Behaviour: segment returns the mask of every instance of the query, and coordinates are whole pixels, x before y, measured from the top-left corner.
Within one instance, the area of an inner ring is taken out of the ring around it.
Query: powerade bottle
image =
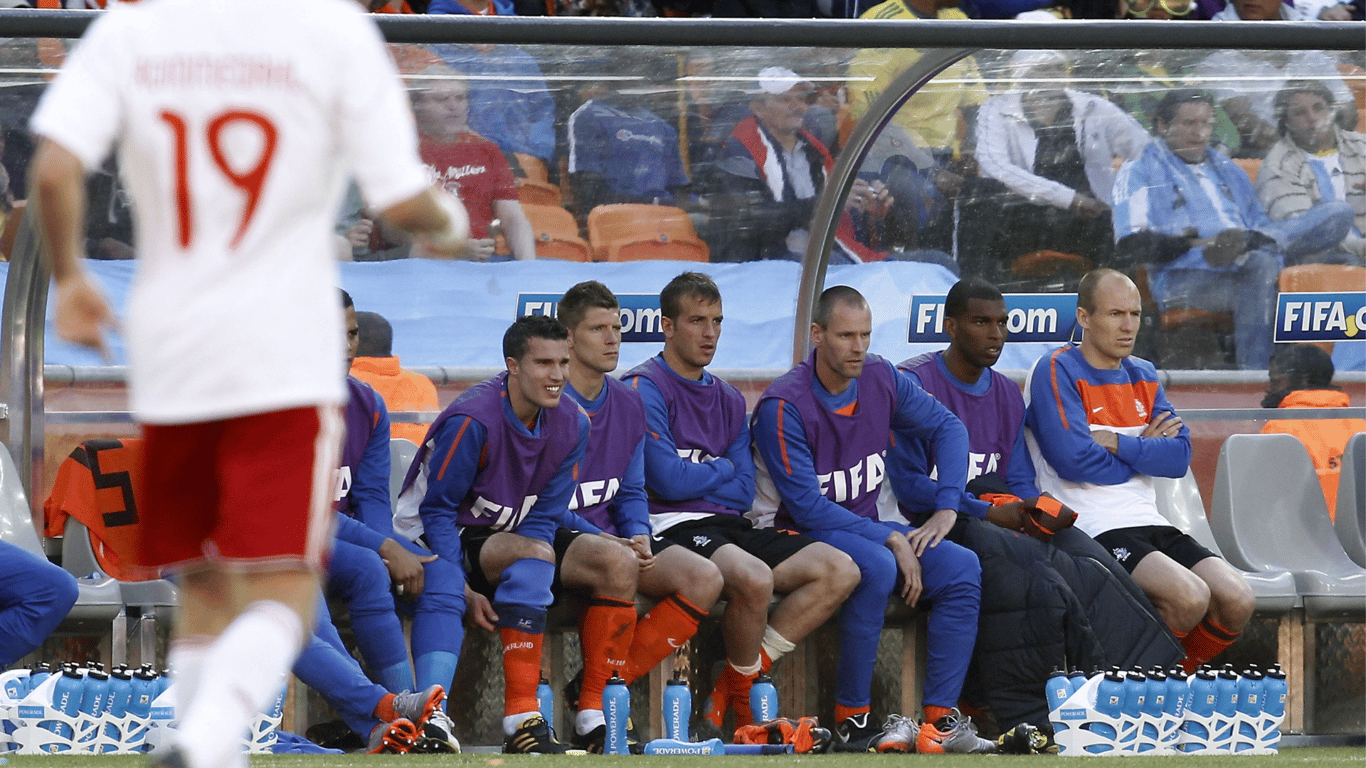
[[[1215,749],[1226,752],[1231,751],[1233,737],[1236,727],[1238,696],[1238,677],[1231,664],[1226,664],[1218,671],[1216,679],[1216,695],[1213,738]]]
[[[126,717],[132,694],[132,676],[125,666],[118,665],[110,673],[107,713],[111,719],[121,721]],[[122,742],[125,736],[119,723],[110,722],[105,725],[104,730],[108,739],[116,743]]]
[[[1173,667],[1167,674],[1167,692],[1164,704],[1164,711],[1168,718],[1163,736],[1164,742],[1169,746],[1174,746],[1177,738],[1180,727],[1184,719],[1187,701],[1190,697],[1190,689],[1187,675],[1181,667]]]
[[[78,715],[84,688],[84,681],[74,665],[65,665],[53,689],[53,708],[66,716],[74,718]],[[75,729],[64,721],[51,720],[41,722],[39,725],[65,739],[73,738]],[[70,746],[51,744],[48,751],[69,751]]]
[[[1150,753],[1161,748],[1165,722],[1166,674],[1159,668],[1154,667],[1147,671],[1144,698],[1142,709],[1143,718],[1139,733],[1138,751]]]
[[[1062,668],[1054,668],[1046,682],[1045,692],[1049,710],[1055,712],[1066,700],[1072,691],[1071,682]]]
[[[30,673],[27,691],[30,692],[38,687],[39,685],[50,677],[52,673],[52,668],[50,664],[46,662],[40,662]]]
[[[1186,709],[1186,715],[1181,729],[1185,734],[1179,739],[1182,751],[1196,753],[1207,753],[1213,749],[1213,721],[1218,693],[1216,689],[1217,678],[1215,673],[1206,666],[1201,666],[1189,680],[1190,693]]]
[[[85,674],[85,684],[80,705],[79,711],[91,717],[98,717],[103,714],[106,706],[106,699],[109,689],[109,675],[105,672],[96,668],[92,668]]]
[[[667,682],[663,695],[664,739],[687,743],[689,739],[689,721],[692,709],[691,693],[686,681],[676,675]]]
[[[1259,719],[1259,746],[1262,751],[1277,752],[1281,735],[1280,726],[1284,718],[1287,693],[1286,676],[1278,663],[1265,673],[1263,684],[1263,700],[1262,713]]]
[[[753,684],[750,695],[751,714],[755,723],[762,723],[778,718],[778,694],[770,676],[760,673]]]
[[[1135,668],[1124,674],[1122,713],[1123,717],[1118,740],[1123,751],[1130,753],[1138,752],[1138,737],[1142,727],[1142,717],[1146,696],[1146,677],[1140,669]]]
[[[1237,708],[1238,714],[1233,746],[1233,752],[1247,752],[1257,749],[1257,724],[1261,716],[1264,684],[1264,677],[1259,669],[1254,665],[1245,670],[1238,684],[1238,699]]]
[[[605,733],[604,754],[623,755],[629,754],[627,734],[627,724],[630,708],[630,694],[624,680],[614,672],[612,676],[607,682],[603,696],[603,712],[605,720]]]
[[[541,677],[537,687],[536,695],[538,710],[548,725],[553,725],[554,721],[554,695],[553,690],[547,678]]]
[[[1087,677],[1083,671],[1078,668],[1073,668],[1068,674],[1070,686],[1070,693],[1074,693],[1082,687],[1087,682]]]
[[[130,714],[144,719],[149,717],[153,701],[157,694],[156,690],[157,686],[155,673],[145,666],[133,672],[131,683],[131,695],[127,710]]]
[[[1110,718],[1113,722],[1087,722],[1083,727],[1105,742],[1084,746],[1086,752],[1099,754],[1112,753],[1118,750],[1118,729],[1115,724],[1122,718],[1124,697],[1124,677],[1117,667],[1106,672],[1098,685],[1095,710],[1100,714]]]
[[[172,681],[170,670],[163,670],[159,675],[150,664],[144,664],[143,667],[153,674],[156,684],[156,695],[158,697],[168,689]]]

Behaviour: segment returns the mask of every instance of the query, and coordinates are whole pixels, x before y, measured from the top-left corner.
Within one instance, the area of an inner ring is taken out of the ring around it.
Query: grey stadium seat
[[[1335,531],[1348,556],[1358,565],[1366,567],[1366,433],[1357,433],[1349,441],[1343,453],[1337,497]]]
[[[78,599],[57,632],[62,634],[81,635],[97,634],[110,637],[110,662],[126,663],[126,617],[118,582],[102,574],[92,577],[93,570],[77,573]],[[0,445],[0,539],[46,559],[46,555],[33,524],[32,514],[16,467],[8,450]]]
[[[1261,435],[1232,435],[1226,440],[1219,454],[1211,528],[1224,554],[1231,564],[1250,571],[1289,570],[1293,575],[1309,621],[1338,617],[1358,619],[1366,614],[1366,571],[1348,558],[1334,533],[1317,475],[1305,447],[1294,436],[1279,434]]]
[[[417,452],[417,446],[407,439],[401,438],[390,438],[390,457],[391,463],[389,483],[391,504],[395,505],[407,472]]]
[[[1153,477],[1159,511],[1176,527],[1194,538],[1202,545],[1219,556],[1223,556],[1211,530],[1197,483],[1190,469],[1182,479]],[[1263,571],[1240,571],[1256,595],[1256,611],[1266,614],[1283,614],[1298,606],[1299,600],[1293,575],[1284,569]]]

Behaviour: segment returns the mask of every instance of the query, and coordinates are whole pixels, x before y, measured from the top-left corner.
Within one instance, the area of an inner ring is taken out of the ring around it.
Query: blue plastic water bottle
[[[148,718],[155,698],[157,694],[156,690],[157,686],[155,673],[145,666],[133,672],[131,683],[131,695],[127,710],[130,714],[140,718]]]
[[[691,693],[686,681],[676,675],[667,682],[663,695],[664,736],[666,740],[685,742],[689,741],[689,722],[692,710]]]
[[[1258,729],[1263,731],[1259,740],[1259,747],[1264,750],[1277,750],[1281,735],[1280,724],[1284,718],[1287,690],[1286,676],[1278,663],[1265,672],[1263,687],[1261,725]],[[1266,720],[1274,721],[1274,727],[1270,727]]]
[[[1145,705],[1147,688],[1145,675],[1140,669],[1135,668],[1125,674],[1124,685],[1124,697],[1122,707],[1123,715],[1128,718],[1137,719],[1142,713]]]
[[[34,667],[30,674],[27,689],[30,692],[35,689],[43,682],[51,676],[52,672],[52,668],[50,664],[46,662],[41,662]]]
[[[1045,692],[1048,705],[1050,711],[1057,710],[1069,696],[1072,690],[1071,682],[1064,671],[1060,668],[1054,668],[1046,682]]]
[[[760,673],[753,684],[750,696],[751,713],[755,723],[762,723],[775,719],[779,716],[778,711],[778,697],[776,689],[768,675]]]
[[[605,735],[604,754],[623,755],[629,754],[627,734],[627,725],[630,709],[630,694],[625,682],[615,672],[607,682],[603,696],[603,712],[605,720]]]
[[[28,682],[30,674],[27,670],[12,670],[4,673],[4,696],[9,699],[15,701],[23,698],[26,694],[28,690]]]
[[[1068,674],[1070,686],[1070,693],[1074,693],[1082,687],[1087,680],[1087,676],[1078,668],[1073,668]]]
[[[106,699],[109,689],[109,674],[97,668],[92,668],[85,674],[85,684],[79,708],[80,712],[92,717],[98,717],[103,714],[107,703]]]
[[[547,678],[541,677],[537,687],[536,695],[538,710],[548,725],[554,723],[554,692]]]
[[[1251,751],[1257,748],[1257,723],[1262,713],[1263,703],[1264,679],[1263,673],[1254,665],[1245,670],[1238,683],[1238,700],[1237,709],[1240,716],[1237,723],[1234,747],[1235,752]]]
[[[1178,722],[1184,719],[1186,708],[1190,699],[1190,686],[1188,680],[1188,676],[1182,668],[1174,667],[1167,672],[1167,697],[1164,708],[1167,714],[1174,716]]]
[[[162,670],[159,674],[154,670],[150,664],[144,664],[143,667],[152,673],[156,682],[156,695],[158,697],[168,689],[172,681],[170,670]]]
[[[1161,716],[1166,709],[1165,701],[1167,693],[1167,675],[1160,667],[1153,667],[1146,674],[1148,684],[1145,696],[1144,713],[1154,716]]]
[[[1113,668],[1105,673],[1098,685],[1095,708],[1099,713],[1116,720],[1122,718],[1124,697],[1124,677],[1117,668]],[[1112,752],[1118,749],[1118,744],[1114,742],[1118,737],[1118,731],[1112,723],[1088,722],[1083,727],[1111,743],[1086,746],[1085,750],[1094,753]]]
[[[110,715],[120,719],[126,715],[132,695],[132,674],[125,666],[119,665],[110,672],[110,695],[108,709]]]
[[[1216,684],[1215,712],[1226,718],[1232,718],[1236,713],[1239,699],[1238,690],[1238,677],[1231,664],[1227,664],[1217,673]]]
[[[1189,681],[1191,690],[1191,696],[1187,705],[1189,710],[1194,714],[1202,717],[1206,717],[1214,713],[1218,696],[1216,688],[1217,677],[1215,672],[1209,668],[1202,666]]]
[[[84,680],[74,665],[65,665],[62,670],[60,676],[53,689],[53,708],[70,717],[75,717],[78,713],[84,690]],[[74,731],[70,725],[59,721],[45,721],[39,725],[66,739],[71,739],[74,735]],[[57,748],[54,744],[53,751],[67,751],[67,747]]]
[[[1124,677],[1116,667],[1106,672],[1097,689],[1097,697],[1095,709],[1101,713],[1113,718],[1122,717],[1124,701]]]
[[[723,742],[718,738],[696,743],[674,739],[662,738],[649,741],[643,747],[644,754],[674,755],[725,755],[727,749]]]

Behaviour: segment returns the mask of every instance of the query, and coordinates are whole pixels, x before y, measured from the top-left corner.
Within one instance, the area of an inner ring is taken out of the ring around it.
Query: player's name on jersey
[[[661,324],[661,313],[658,294],[617,294],[620,310],[623,343],[637,342],[660,343],[664,341]],[[517,302],[517,317],[532,315],[542,315],[555,316],[557,304],[562,294],[538,293],[520,293]]]
[[[1358,292],[1332,293],[1279,293],[1274,338],[1275,342],[1333,342],[1366,340],[1366,293]]]
[[[1007,326],[1010,342],[1035,342],[1064,343],[1072,340],[1078,330],[1076,326],[1076,294],[1004,294],[1008,312]],[[911,298],[907,343],[948,343],[948,338],[944,331],[944,295],[918,295]]]

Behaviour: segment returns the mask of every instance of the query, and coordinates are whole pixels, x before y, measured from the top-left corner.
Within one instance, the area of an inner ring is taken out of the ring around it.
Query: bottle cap
[[[607,682],[607,684],[612,685],[625,685],[625,681],[620,677],[615,670]]]
[[[145,665],[133,672],[133,677],[140,680],[149,681],[154,680],[157,676],[155,672],[150,669],[150,665]]]
[[[549,685],[549,681],[546,677],[541,677],[538,684],[541,685]]]
[[[760,672],[754,681],[756,684],[761,683],[772,683],[772,679],[767,673]]]
[[[680,686],[687,685],[687,681],[682,678],[675,673],[675,676],[671,678],[667,681],[667,686]]]

